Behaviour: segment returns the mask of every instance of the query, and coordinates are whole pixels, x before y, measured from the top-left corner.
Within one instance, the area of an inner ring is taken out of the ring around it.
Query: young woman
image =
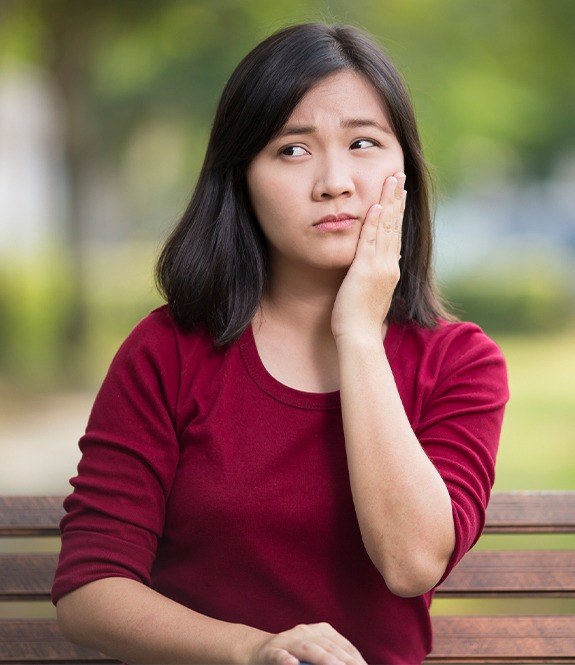
[[[262,42],[239,64],[223,91],[198,183],[186,213],[166,244],[158,264],[158,281],[169,303],[144,318],[121,347],[100,390],[81,446],[83,455],[62,526],[62,551],[52,594],[63,631],[71,639],[130,662],[319,664],[420,663],[433,646],[428,608],[434,589],[479,537],[494,476],[494,465],[507,391],[505,364],[498,347],[475,325],[451,320],[438,301],[431,273],[431,227],[427,176],[412,108],[401,79],[387,57],[366,35],[351,27],[308,24],[287,28]]]

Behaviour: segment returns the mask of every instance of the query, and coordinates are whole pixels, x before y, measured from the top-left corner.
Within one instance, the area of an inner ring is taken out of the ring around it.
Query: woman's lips
[[[338,231],[346,229],[352,226],[358,219],[347,214],[341,214],[339,215],[329,215],[324,217],[315,224],[314,225],[318,230],[326,232]]]

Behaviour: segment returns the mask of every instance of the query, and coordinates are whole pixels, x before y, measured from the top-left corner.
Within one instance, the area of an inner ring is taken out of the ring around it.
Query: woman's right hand
[[[357,649],[344,637],[340,634],[329,624],[324,622],[315,624],[302,624],[281,633],[272,635],[261,642],[252,650],[249,660],[250,665],[297,665],[301,662],[309,663],[315,665],[366,665],[365,661]]]

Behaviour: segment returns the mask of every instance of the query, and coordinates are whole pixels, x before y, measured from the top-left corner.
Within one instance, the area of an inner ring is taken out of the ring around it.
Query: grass
[[[495,490],[528,489],[575,489],[575,330],[534,337],[511,336],[495,338],[507,358],[511,393],[511,397],[506,414],[497,464]],[[432,615],[483,614],[575,614],[575,599],[539,599],[535,602],[528,598],[500,599],[436,599],[432,603]],[[479,541],[476,549],[554,549],[575,548],[575,534],[529,536],[489,535]]]
[[[496,339],[507,358],[510,382],[511,397],[506,414],[498,459],[495,489],[575,489],[575,330],[561,333],[534,337],[512,337]]]

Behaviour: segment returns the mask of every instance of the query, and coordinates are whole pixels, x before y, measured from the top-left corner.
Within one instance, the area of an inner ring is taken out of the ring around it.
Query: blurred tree
[[[156,238],[163,215],[173,216],[191,185],[200,163],[215,104],[225,80],[244,53],[264,36],[288,23],[312,20],[354,23],[377,36],[403,72],[413,94],[427,151],[440,177],[441,189],[447,192],[491,176],[505,183],[524,178],[549,176],[557,160],[572,158],[575,151],[575,81],[570,71],[575,41],[575,3],[571,0],[411,0],[357,0],[351,4],[343,0],[161,0],[0,0],[0,66],[18,60],[31,62],[45,69],[62,97],[65,114],[65,148],[69,177],[67,244],[71,267],[71,304],[61,346],[69,362],[71,349],[82,353],[87,324],[86,292],[88,279],[85,252],[88,239],[105,224],[102,211],[105,200],[98,201],[99,213],[93,208],[95,174],[105,173],[108,190],[98,190],[98,196],[130,200],[113,233],[133,236],[146,230]],[[138,173],[133,182],[125,175],[130,169]]]
[[[575,2],[568,0],[436,0],[386,0],[377,11],[369,0],[358,0],[356,11],[365,26],[380,37],[405,75],[415,100],[429,154],[441,175],[442,187],[448,191],[474,180],[484,178],[491,171],[512,181],[549,176],[558,160],[575,153],[575,78],[571,72],[575,51]]]
[[[62,342],[60,347],[66,355],[64,366],[74,367],[75,356],[83,351],[87,324],[85,263],[84,259],[86,218],[85,194],[93,169],[93,165],[101,153],[101,129],[94,102],[93,70],[95,60],[107,40],[107,34],[112,26],[115,32],[129,33],[159,12],[160,6],[154,3],[132,0],[76,3],[71,0],[31,0],[27,2],[4,0],[0,14],[3,36],[7,37],[5,47],[19,57],[41,62],[50,72],[64,106],[64,148],[69,184],[65,240],[70,262],[71,282],[69,307],[61,329]]]

